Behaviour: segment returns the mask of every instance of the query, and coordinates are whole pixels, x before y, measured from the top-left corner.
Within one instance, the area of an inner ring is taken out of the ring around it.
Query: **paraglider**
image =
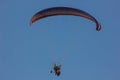
[[[83,17],[92,21],[96,23],[96,30],[99,31],[101,30],[101,26],[99,22],[92,16],[86,12],[82,10],[69,7],[51,7],[53,8],[48,8],[40,11],[33,16],[30,21],[30,25],[32,25],[32,23],[36,22],[36,21],[46,17],[58,15],[70,15]]]
[[[44,18],[52,16],[63,15],[71,15],[85,18],[92,21],[96,24],[96,30],[99,31],[101,30],[101,25],[100,24],[93,16],[86,12],[82,10],[74,8],[68,7],[54,7],[50,8],[44,9],[38,12],[32,17],[30,21],[30,25],[31,25],[35,22]],[[60,76],[61,72],[61,65],[54,64],[53,70],[50,71],[50,73],[53,73],[54,71],[55,75]]]

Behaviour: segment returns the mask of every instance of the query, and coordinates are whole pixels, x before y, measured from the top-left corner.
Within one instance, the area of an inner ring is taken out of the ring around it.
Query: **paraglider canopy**
[[[86,12],[82,10],[69,7],[51,7],[53,8],[48,8],[40,11],[35,14],[31,19],[30,21],[30,25],[32,25],[32,23],[36,22],[36,21],[46,17],[58,15],[70,15],[83,17],[92,21],[96,23],[96,30],[99,31],[101,30],[101,25],[100,24],[93,16]]]

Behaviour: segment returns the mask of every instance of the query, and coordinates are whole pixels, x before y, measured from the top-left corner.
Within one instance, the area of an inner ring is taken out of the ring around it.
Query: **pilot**
[[[61,73],[60,68],[61,70],[61,65],[58,65],[54,64],[54,68],[53,69],[56,75],[59,76],[60,76]],[[51,72],[52,74],[52,69]]]
[[[60,69],[61,69],[61,65],[57,66],[55,63],[54,68],[54,70],[56,75],[59,76],[61,72]]]

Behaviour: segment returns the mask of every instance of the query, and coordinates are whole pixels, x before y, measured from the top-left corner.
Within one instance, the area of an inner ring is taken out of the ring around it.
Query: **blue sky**
[[[36,0],[0,0],[0,28],[0,80],[51,80],[55,79],[60,80],[73,80],[77,79],[78,80],[120,80],[120,41],[120,18],[119,13],[120,15],[120,9],[119,0],[94,0],[90,1],[84,0]],[[47,18],[40,20],[35,23],[30,28],[29,22],[32,16],[37,12],[43,9],[50,7],[54,7],[55,6],[65,6],[77,8],[85,11],[89,13],[99,20],[102,26],[102,30],[98,33],[95,29],[95,24],[88,20],[80,17],[70,16],[56,16]],[[60,77],[56,77],[54,74],[50,74],[50,70],[55,62],[61,63],[62,67],[62,73]]]

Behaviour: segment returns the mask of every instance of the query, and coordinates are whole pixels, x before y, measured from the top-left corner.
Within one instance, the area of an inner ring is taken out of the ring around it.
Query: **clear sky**
[[[0,0],[0,80],[120,80],[120,0]],[[80,17],[70,16],[56,16],[42,19],[33,24],[30,28],[29,22],[32,16],[37,12],[43,9],[51,7],[55,7],[56,6],[64,6],[77,8],[85,11],[89,13],[95,17],[100,22],[102,26],[102,30],[98,32],[94,29],[96,25],[92,22],[86,19]],[[55,62],[61,63],[62,67],[61,71],[62,73],[60,77],[56,77],[54,74],[50,74],[50,70],[51,70]]]

